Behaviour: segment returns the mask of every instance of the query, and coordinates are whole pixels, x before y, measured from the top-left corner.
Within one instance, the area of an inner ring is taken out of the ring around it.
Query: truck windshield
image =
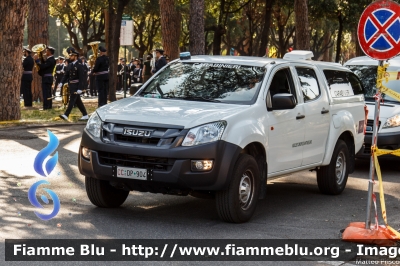
[[[377,66],[365,65],[350,65],[346,66],[357,75],[361,81],[363,85],[365,92],[365,99],[370,101],[374,101],[373,95],[374,97],[376,90]],[[386,83],[384,80],[383,85],[395,91],[400,93],[400,80],[398,80],[398,72],[392,72],[388,71],[389,75],[389,81]],[[382,94],[384,100],[397,103],[400,103],[400,102],[393,98],[387,95]]]
[[[265,68],[259,67],[217,63],[189,63],[177,62],[168,66],[160,73],[140,92],[139,96],[144,97],[156,98],[177,99],[192,101],[205,101],[229,103],[240,104],[250,104],[254,102],[258,94],[259,88],[264,76]]]

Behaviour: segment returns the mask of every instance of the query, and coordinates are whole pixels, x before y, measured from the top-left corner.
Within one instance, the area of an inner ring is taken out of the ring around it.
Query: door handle
[[[305,115],[297,115],[296,118],[297,120],[305,118]]]
[[[321,114],[324,114],[329,113],[329,110],[323,109],[322,108]]]

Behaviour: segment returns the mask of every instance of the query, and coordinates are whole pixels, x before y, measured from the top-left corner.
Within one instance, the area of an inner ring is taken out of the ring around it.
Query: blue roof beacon
[[[191,55],[190,52],[181,52],[180,55],[180,60],[186,60],[191,59]]]

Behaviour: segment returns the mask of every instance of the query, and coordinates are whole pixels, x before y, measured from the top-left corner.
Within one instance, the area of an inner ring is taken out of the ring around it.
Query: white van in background
[[[365,99],[369,111],[365,139],[365,145],[359,152],[356,157],[370,156],[371,148],[374,115],[375,109],[374,97],[376,90],[376,82],[378,61],[365,56],[361,57],[353,58],[345,63],[345,66],[354,72],[360,79],[364,87]],[[383,102],[381,105],[379,121],[378,140],[378,147],[382,149],[395,150],[400,148],[400,101],[394,99],[387,95],[383,94]],[[398,56],[388,61],[389,65],[387,69],[388,77],[388,82],[383,81],[383,85],[397,92],[400,92],[400,56]]]

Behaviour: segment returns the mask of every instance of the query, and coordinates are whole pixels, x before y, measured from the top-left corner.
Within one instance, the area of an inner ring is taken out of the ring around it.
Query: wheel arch
[[[349,174],[353,173],[354,172],[355,164],[355,145],[354,138],[353,134],[349,131],[344,131],[339,137],[339,139],[343,140],[346,144],[348,148],[349,152],[349,157],[350,155],[349,162]]]
[[[242,149],[241,153],[247,154],[253,156],[255,159],[257,163],[260,175],[261,183],[259,196],[259,200],[265,198],[266,192],[267,170],[267,161],[266,152],[264,146],[259,142],[253,142],[248,144]]]
[[[338,140],[343,140],[346,144],[348,148],[350,157],[349,160],[349,174],[354,172],[355,164],[355,145],[354,136],[352,132],[348,130],[346,130],[340,134],[334,143],[334,145],[332,145],[327,149],[325,157],[322,165],[328,165],[330,162],[332,158],[332,154],[336,145]]]

